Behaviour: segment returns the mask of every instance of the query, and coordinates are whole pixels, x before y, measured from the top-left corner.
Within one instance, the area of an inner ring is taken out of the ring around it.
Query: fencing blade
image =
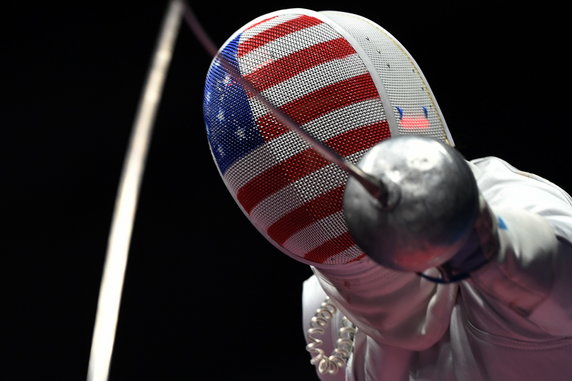
[[[179,28],[184,7],[181,0],[171,0],[165,14],[153,57],[132,130],[118,189],[114,210],[100,288],[90,354],[87,381],[106,381],[108,378],[114,343],[126,267],[138,198],[155,117]]]

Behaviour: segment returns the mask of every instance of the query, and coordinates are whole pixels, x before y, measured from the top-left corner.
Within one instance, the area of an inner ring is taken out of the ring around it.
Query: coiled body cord
[[[357,329],[353,323],[344,316],[342,320],[342,326],[339,330],[335,348],[332,353],[328,356],[321,347],[324,341],[316,336],[324,335],[327,327],[337,311],[336,307],[327,297],[321,304],[312,318],[310,324],[306,337],[308,343],[306,347],[307,351],[312,355],[311,363],[314,365],[318,364],[318,371],[322,374],[336,374],[340,369],[345,367],[353,351],[354,345],[354,340]]]

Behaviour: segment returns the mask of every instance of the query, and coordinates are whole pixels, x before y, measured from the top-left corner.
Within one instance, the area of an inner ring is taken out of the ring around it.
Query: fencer
[[[565,191],[543,178],[518,170],[500,158],[489,157],[467,161],[454,147],[454,141],[426,78],[410,54],[391,34],[369,19],[351,13],[289,9],[266,14],[246,24],[227,40],[212,63],[206,78],[204,111],[207,134],[213,157],[223,180],[242,211],[263,236],[285,254],[312,267],[313,275],[303,284],[303,326],[312,361],[321,380],[565,380],[572,378],[572,201]],[[289,115],[297,124],[375,178],[384,186],[383,197],[372,194],[337,166],[320,157],[300,136],[287,128],[221,65],[221,58],[230,64],[279,110]]]

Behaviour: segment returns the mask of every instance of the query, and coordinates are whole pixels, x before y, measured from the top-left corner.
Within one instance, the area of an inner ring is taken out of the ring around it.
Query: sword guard
[[[453,257],[465,242],[473,226],[479,210],[479,194],[475,178],[467,163],[460,153],[453,148],[436,140],[414,135],[404,135],[383,141],[368,151],[358,164],[363,171],[387,185],[389,206],[385,206],[352,177],[348,180],[344,195],[344,213],[348,229],[358,246],[375,262],[395,270],[421,272],[427,269],[440,266]]]

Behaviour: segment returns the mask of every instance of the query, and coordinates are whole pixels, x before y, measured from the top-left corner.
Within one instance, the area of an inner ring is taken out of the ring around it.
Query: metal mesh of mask
[[[335,165],[322,158],[301,138],[281,124],[270,111],[231,77],[218,58],[222,56],[269,101],[312,135],[355,164],[369,148],[393,135],[410,133],[421,134],[451,142],[442,117],[423,76],[407,52],[384,30],[367,19],[347,13],[333,12],[317,12],[295,9],[276,12],[257,18],[239,30],[223,45],[208,71],[204,97],[204,113],[208,140],[217,166],[227,187],[247,217],[266,238],[285,253],[301,261],[312,264],[339,264],[360,260],[364,255],[349,234],[343,216],[342,198],[348,175]]]

